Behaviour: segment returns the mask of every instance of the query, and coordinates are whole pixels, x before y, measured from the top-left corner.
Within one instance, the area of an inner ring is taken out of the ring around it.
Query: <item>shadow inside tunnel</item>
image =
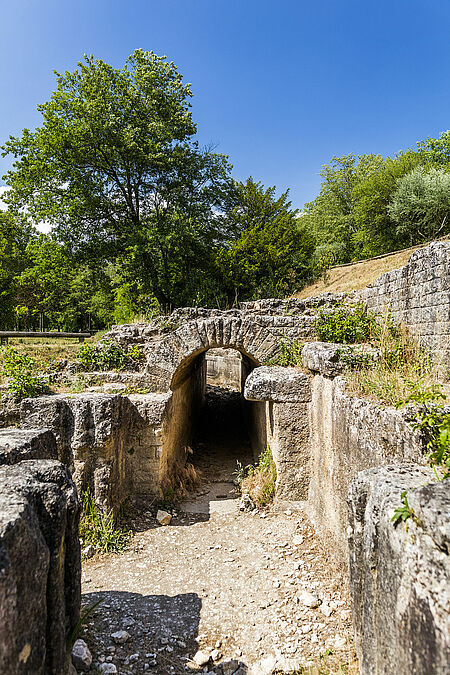
[[[192,659],[199,650],[212,652],[213,646],[202,647],[199,637],[200,616],[202,605],[201,598],[195,593],[178,594],[174,596],[162,595],[144,595],[137,593],[105,590],[101,592],[84,593],[82,597],[82,616],[88,614],[83,624],[81,637],[86,641],[92,653],[94,665],[109,661],[115,665],[119,673],[174,675],[203,672],[201,667]],[[217,657],[215,664],[211,659],[208,664],[208,672],[220,675],[243,675],[249,671],[245,664],[236,660]],[[90,614],[86,612],[100,601]],[[115,636],[119,631],[127,632]]]

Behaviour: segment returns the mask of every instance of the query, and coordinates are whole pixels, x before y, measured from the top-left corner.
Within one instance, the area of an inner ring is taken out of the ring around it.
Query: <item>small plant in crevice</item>
[[[88,488],[83,494],[82,499],[82,512],[79,529],[79,535],[84,547],[92,545],[97,553],[121,553],[127,548],[132,534],[130,530],[120,527],[117,523],[111,510],[101,508],[96,504],[95,499]]]
[[[48,384],[35,374],[36,365],[33,359],[27,353],[21,353],[12,345],[1,350],[1,374],[8,379],[7,386],[7,390],[17,402],[25,398],[39,396],[48,392]]]
[[[263,508],[269,505],[273,500],[275,496],[277,472],[269,444],[261,454],[258,461],[255,466],[250,465],[243,469],[245,475],[240,484],[242,493],[247,493],[258,508]],[[242,465],[238,468],[239,476],[242,476]]]
[[[401,505],[394,510],[394,514],[391,520],[396,524],[399,522],[406,522],[409,518],[414,516],[414,513],[410,507],[408,502],[407,495],[407,491],[403,491],[401,494]]]
[[[295,366],[302,367],[302,362],[301,353],[305,343],[289,338],[285,338],[280,341],[280,348],[275,356],[265,361],[263,365],[275,365],[284,367]]]
[[[69,636],[66,641],[66,650],[68,654],[70,654],[73,646],[79,636],[84,625],[89,617],[95,610],[104,600],[106,598],[101,598],[96,602],[85,610],[81,615],[80,618]]]
[[[450,413],[444,406],[446,398],[439,385],[424,386],[423,379],[411,384],[411,392],[408,397],[397,404],[396,408],[412,404],[416,407],[413,414],[412,425],[414,429],[420,431],[426,443],[429,464],[434,470],[438,480],[450,479]]]

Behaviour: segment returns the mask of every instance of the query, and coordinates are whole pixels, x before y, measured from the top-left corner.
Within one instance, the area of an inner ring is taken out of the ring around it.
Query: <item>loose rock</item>
[[[89,670],[92,663],[92,656],[88,647],[85,641],[79,638],[74,644],[72,650],[72,661],[74,666],[78,671],[85,672]]]

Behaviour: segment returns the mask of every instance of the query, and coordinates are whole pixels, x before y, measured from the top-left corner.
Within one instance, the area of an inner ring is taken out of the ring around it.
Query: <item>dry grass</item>
[[[395,326],[385,318],[380,325],[380,333],[373,343],[380,351],[379,360],[360,365],[346,372],[347,388],[349,393],[386,405],[395,405],[409,396],[414,385],[420,381],[425,388],[440,384],[445,391],[446,385],[439,365],[434,362],[430,353],[411,337],[404,326]]]
[[[417,250],[425,247],[429,244],[424,244],[378,258],[370,259],[345,266],[331,268],[328,272],[327,282],[325,284],[322,278],[314,283],[307,286],[292,297],[306,298],[327,292],[349,292],[353,290],[359,290],[374,282],[384,273],[401,267],[407,264],[412,253]]]

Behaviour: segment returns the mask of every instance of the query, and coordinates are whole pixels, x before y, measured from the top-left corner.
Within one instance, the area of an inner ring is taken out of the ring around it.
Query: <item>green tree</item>
[[[0,328],[4,330],[13,328],[16,322],[14,311],[16,288],[16,278],[22,271],[26,264],[25,250],[30,233],[28,228],[24,228],[18,221],[14,219],[10,213],[0,211]]]
[[[392,158],[388,157],[379,162],[376,170],[355,185],[353,189],[354,208],[353,215],[355,229],[354,240],[354,249],[357,258],[366,258],[383,254],[403,247],[408,244],[397,228],[391,216],[388,208],[393,194],[397,187],[397,182],[417,165],[419,161],[419,154],[409,151]]]
[[[225,157],[199,148],[193,137],[196,132],[190,109],[191,88],[184,83],[175,65],[151,52],[135,50],[121,70],[89,56],[74,72],[57,73],[57,87],[49,101],[37,107],[43,118],[43,124],[33,132],[25,129],[20,138],[11,138],[2,147],[4,155],[10,153],[16,158],[13,168],[5,177],[10,189],[5,197],[11,209],[33,223],[48,220],[55,228],[55,233],[77,254],[84,253],[85,259],[102,257],[111,262],[118,255],[124,255],[139,268],[143,285],[165,304],[177,303],[177,290],[188,268],[187,259],[197,259],[197,253],[214,235],[214,210],[219,207],[229,178],[230,167]]]
[[[27,328],[38,327],[40,314],[45,315],[48,324],[52,327],[62,328],[68,324],[73,323],[73,315],[76,310],[71,300],[70,289],[71,283],[74,273],[73,263],[64,250],[62,246],[47,235],[41,234],[32,237],[28,243],[25,252],[27,259],[27,265],[16,279],[16,302],[15,311],[17,316],[21,318]]]
[[[437,139],[429,138],[417,143],[422,164],[431,164],[449,170],[450,166],[450,130],[445,130]]]
[[[396,225],[396,231],[399,238],[411,245],[432,239],[450,232],[450,173],[446,172],[441,168],[429,168],[418,166],[398,181],[397,188],[393,194],[388,209],[389,214]]]
[[[314,256],[315,262],[322,269],[324,260],[331,261],[335,264],[348,262],[355,258],[358,247],[356,234],[358,229],[358,225],[355,220],[355,188],[363,180],[377,171],[383,160],[380,155],[364,155],[357,158],[352,154],[345,156],[332,158],[330,165],[324,165],[320,173],[323,180],[320,193],[314,201],[305,205],[304,225],[312,230],[317,241],[317,245]]]
[[[217,256],[217,261],[224,277],[228,292],[228,301],[275,295],[283,295],[304,285],[311,276],[310,260],[313,248],[313,239],[301,224],[297,210],[292,210],[287,191],[277,198],[275,187],[264,188],[262,184],[254,181],[251,177],[244,183],[234,182],[228,200],[228,208],[220,218],[220,232],[229,243],[220,247]]]

